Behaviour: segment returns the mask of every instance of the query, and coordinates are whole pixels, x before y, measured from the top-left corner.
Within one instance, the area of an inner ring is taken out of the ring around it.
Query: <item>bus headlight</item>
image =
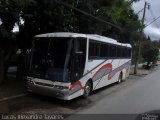
[[[55,85],[54,87],[61,90],[65,89],[69,89],[68,88],[67,86],[63,86]]]
[[[32,78],[28,77],[27,80],[28,83],[33,84],[34,84],[32,80]]]

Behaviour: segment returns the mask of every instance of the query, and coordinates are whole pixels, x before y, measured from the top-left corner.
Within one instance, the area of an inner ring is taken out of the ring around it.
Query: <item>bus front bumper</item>
[[[70,100],[69,93],[69,91],[67,90],[61,90],[56,88],[43,86],[29,83],[26,84],[28,84],[27,87],[28,92],[31,92],[42,95],[47,96],[53,97],[64,100]]]

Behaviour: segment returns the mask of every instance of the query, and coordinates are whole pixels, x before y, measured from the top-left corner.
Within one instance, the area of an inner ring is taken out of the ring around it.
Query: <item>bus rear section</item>
[[[112,39],[104,37],[99,36],[94,37],[93,34],[89,39],[88,45],[89,43],[88,50],[88,59],[86,62],[86,67],[85,71],[86,75],[84,79],[91,80],[92,82],[92,91],[93,91],[111,84],[116,82],[119,83],[126,79],[129,75],[131,60],[131,45],[129,44],[125,44],[119,43],[116,41]]]

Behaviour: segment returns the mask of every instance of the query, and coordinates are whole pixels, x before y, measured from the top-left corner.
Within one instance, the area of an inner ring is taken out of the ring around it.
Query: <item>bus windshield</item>
[[[80,50],[80,40],[73,38],[60,38],[56,37],[54,38],[36,38],[33,43],[31,63],[31,67],[30,70],[31,76],[42,79],[50,80],[54,81],[67,82],[72,82],[69,80],[74,80],[75,78],[71,77],[74,75],[75,69],[76,60],[83,56],[85,51],[84,49],[82,54],[76,54],[76,50],[78,53]],[[83,58],[83,60],[78,62],[83,63],[83,66],[81,70],[81,73],[78,73],[78,70],[76,74],[80,74],[84,73],[82,72],[84,68],[85,58]]]

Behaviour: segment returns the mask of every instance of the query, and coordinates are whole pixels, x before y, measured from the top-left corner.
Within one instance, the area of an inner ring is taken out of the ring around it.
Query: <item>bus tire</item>
[[[120,72],[119,77],[117,82],[119,85],[122,81],[122,72]]]
[[[92,89],[92,85],[90,81],[88,81],[85,86],[84,89],[83,97],[85,98],[89,98],[88,97],[91,93]]]

